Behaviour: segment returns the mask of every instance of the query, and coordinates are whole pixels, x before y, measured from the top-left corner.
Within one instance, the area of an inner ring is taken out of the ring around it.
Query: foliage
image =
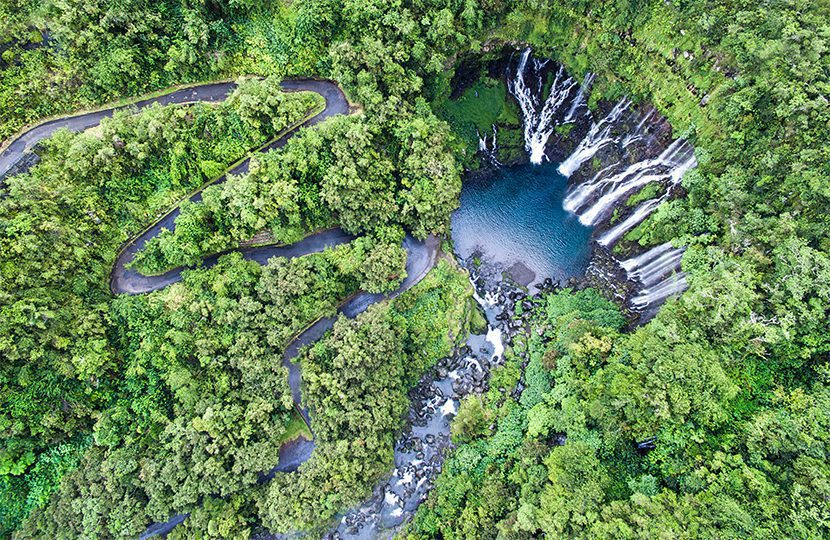
[[[806,516],[822,516],[824,506],[816,489],[828,473],[825,458],[830,447],[826,427],[830,415],[824,378],[805,388],[786,390],[779,386],[769,398],[769,405],[751,416],[737,408],[746,406],[728,368],[699,337],[680,334],[662,317],[631,334],[619,334],[620,321],[612,306],[590,290],[573,293],[566,290],[546,298],[546,309],[530,344],[531,358],[525,373],[526,385],[518,402],[495,400],[488,393],[482,415],[497,416],[497,431],[483,439],[464,443],[454,452],[428,501],[418,513],[408,533],[409,537],[488,537],[495,532],[510,536],[557,534],[575,538],[672,536],[677,537],[821,537],[827,534],[825,521]],[[636,441],[656,440],[656,449],[648,453],[636,453]],[[478,495],[496,482],[499,486],[497,499],[485,500]],[[460,411],[452,430],[468,431],[469,420]],[[568,434],[563,446],[549,445],[558,434]],[[792,416],[793,406],[802,412],[798,421]]]
[[[493,33],[505,39],[524,41],[564,63],[572,74],[597,73],[592,102],[626,93],[652,101],[679,133],[694,140],[699,166],[682,180],[686,198],[664,205],[625,239],[646,246],[670,240],[690,246],[683,260],[691,287],[678,301],[668,304],[650,324],[622,336],[611,320],[554,308],[541,326],[547,342],[534,344],[525,377],[532,380],[520,398],[528,419],[522,450],[490,470],[485,458],[500,436],[502,419],[494,436],[461,446],[446,467],[427,505],[422,507],[409,533],[414,537],[519,537],[524,536],[730,538],[827,537],[826,487],[828,444],[826,433],[827,274],[826,189],[821,180],[828,177],[826,90],[830,73],[827,56],[828,6],[802,1],[762,3],[704,0],[696,2],[529,2],[510,8]],[[495,485],[503,496],[485,502],[478,494]],[[655,450],[636,453],[636,443],[653,440]],[[793,407],[803,407],[798,428],[791,424]],[[800,446],[798,433],[809,433],[810,447]],[[565,446],[549,446],[566,433]],[[456,464],[477,463],[475,473]]]
[[[136,536],[147,522],[206,499],[182,535],[246,536],[256,520],[278,530],[320,527],[345,506],[364,498],[390,464],[392,442],[413,380],[454,342],[468,316],[464,279],[441,267],[418,291],[344,322],[304,357],[323,433],[314,457],[296,476],[281,475],[262,489],[250,487],[263,458],[246,450],[274,452],[287,418],[283,375],[256,361],[277,356],[287,336],[359,286],[383,291],[402,263],[394,242],[403,227],[418,236],[444,231],[459,191],[457,164],[469,157],[439,116],[447,107],[449,68],[460,57],[507,42],[528,44],[562,62],[574,76],[597,73],[591,101],[628,94],[651,101],[696,148],[699,167],[683,179],[684,198],[663,206],[625,238],[644,247],[668,240],[689,246],[683,260],[691,288],[644,327],[622,335],[620,315],[591,292],[566,292],[546,299],[524,374],[516,361],[505,366],[481,403],[497,429],[487,436],[470,401],[467,429],[408,534],[418,537],[733,537],[828,537],[827,505],[830,242],[826,225],[828,163],[828,10],[824,2],[627,1],[513,2],[508,0],[237,2],[184,3],[165,1],[0,1],[3,38],[0,68],[0,137],[44,116],[187,81],[245,73],[320,75],[339,79],[365,115],[336,119],[293,139],[284,152],[262,158],[250,173],[205,191],[204,203],[185,206],[177,231],[149,244],[142,263],[150,271],[194,262],[206,253],[232,248],[267,227],[277,241],[294,241],[303,233],[335,222],[371,237],[349,272],[323,258],[260,270],[229,257],[230,272],[194,270],[186,283],[145,299],[110,299],[105,283],[118,246],[176,200],[273,135],[269,88],[258,88],[252,104],[152,109],[136,117],[120,116],[102,126],[102,136],[61,134],[45,145],[43,163],[26,176],[8,179],[0,200],[1,487],[6,531],[29,510],[19,491],[35,506],[62,480],[59,493],[25,523],[18,536],[72,537],[88,526],[90,534]],[[73,474],[49,456],[91,432],[95,441]],[[270,271],[268,279],[312,283],[318,296],[250,291]],[[265,378],[281,398],[266,400],[246,376],[248,370]],[[504,129],[498,146],[519,149],[518,132]],[[207,458],[215,434],[228,452]],[[527,386],[517,401],[508,394],[522,377]],[[650,453],[634,451],[646,437],[656,442]],[[240,459],[240,470],[227,473],[231,457]]]
[[[409,406],[407,393],[426,369],[452,350],[459,338],[466,335],[471,307],[470,288],[465,276],[442,261],[424,280],[389,304],[375,304],[354,320],[339,318],[329,336],[312,346],[301,362],[305,399],[311,412],[317,445],[311,459],[296,473],[280,473],[259,493],[258,514],[262,524],[271,531],[288,531],[323,527],[339,511],[364,499],[391,465],[394,440]]]
[[[466,145],[465,152],[472,157],[478,147],[478,140],[480,136],[493,137],[494,126],[498,126],[496,133],[502,143],[505,130],[519,129],[521,125],[514,103],[507,99],[507,89],[504,81],[483,77],[467,89],[456,99],[446,99],[435,102],[433,106],[441,117],[447,121],[455,133],[461,137]]]
[[[226,166],[273,135],[274,122],[263,123],[257,131],[245,121],[237,108],[247,92],[257,89],[259,84],[244,83],[230,102],[215,106],[207,105],[152,107],[136,115],[124,113],[102,123],[99,133],[78,134],[60,133],[47,142],[41,162],[27,174],[9,178],[0,201],[0,298],[0,353],[4,360],[2,367],[2,419],[4,475],[38,474],[34,457],[48,446],[57,447],[76,433],[88,432],[99,418],[99,412],[117,399],[123,374],[119,346],[113,342],[108,278],[119,244],[167,206],[206,181],[203,170]],[[289,117],[304,114],[310,102],[304,93],[285,96]],[[31,501],[45,502],[45,495],[30,491]],[[30,478],[23,484],[34,486]]]
[[[291,337],[321,315],[330,314],[340,300],[354,291],[362,275],[341,272],[341,268],[361,268],[353,258],[362,257],[363,247],[346,245],[323,253],[290,260],[274,258],[265,266],[243,259],[238,253],[225,256],[211,269],[185,272],[184,281],[147,296],[122,296],[112,306],[114,341],[125,354],[124,379],[118,401],[100,414],[93,431],[96,444],[78,470],[63,481],[58,497],[28,522],[38,530],[83,536],[101,528],[115,538],[140,533],[148,519],[165,520],[171,515],[194,508],[203,497],[228,497],[256,483],[259,474],[272,468],[295,414],[281,355]],[[202,510],[209,527],[237,527],[232,518],[208,518],[213,511],[224,515],[223,504]],[[80,496],[90,505],[81,509],[69,503]],[[131,504],[122,507],[126,493]]]
[[[452,154],[446,144],[447,128],[433,116],[402,116],[394,122],[379,124],[362,117],[339,117],[289,140],[282,151],[263,156],[252,163],[249,174],[230,177],[227,182],[205,188],[201,202],[183,205],[174,232],[166,231],[150,240],[136,258],[136,268],[152,274],[172,267],[191,265],[210,253],[230,249],[267,227],[277,242],[293,240],[304,233],[336,222],[351,233],[367,232],[388,237],[388,231],[402,225],[420,238],[447,230],[449,213],[456,207],[460,186],[460,177]]]

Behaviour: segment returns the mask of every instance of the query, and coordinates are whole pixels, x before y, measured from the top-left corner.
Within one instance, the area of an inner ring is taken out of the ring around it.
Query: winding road
[[[13,140],[0,155],[0,180],[13,169],[37,143],[63,127],[75,132],[94,127],[118,110],[144,107],[156,103],[164,105],[198,102],[221,102],[237,86],[232,81],[200,85],[174,91],[159,97],[146,99],[127,105],[47,121],[26,131]],[[141,294],[161,289],[181,280],[182,269],[175,269],[158,276],[145,276],[125,267],[149,240],[165,229],[173,230],[180,210],[177,206],[126,244],[119,253],[111,273],[110,286],[113,294]],[[407,254],[406,277],[397,290],[387,295],[360,292],[344,302],[337,311],[349,318],[354,318],[374,303],[397,296],[420,282],[435,263],[441,241],[433,235],[422,241],[407,235],[404,244]],[[349,103],[342,91],[334,82],[314,79],[285,80],[281,84],[284,91],[312,91],[325,98],[325,108],[263,148],[262,152],[280,148],[302,128],[313,126],[332,116],[350,113]],[[264,264],[273,257],[293,258],[320,252],[327,248],[351,241],[354,237],[341,229],[335,228],[317,232],[292,245],[252,247],[240,250],[245,258]],[[302,405],[301,375],[299,365],[293,361],[303,347],[320,339],[334,324],[336,316],[318,319],[292,340],[285,349],[282,361],[289,374],[289,384],[295,406],[310,427],[309,413]],[[279,453],[278,465],[259,480],[266,481],[279,472],[293,472],[310,457],[315,442],[301,437],[283,445]],[[165,523],[153,524],[140,538],[145,538],[167,533],[187,517],[181,513]],[[250,156],[212,183],[224,182],[228,174],[239,175],[249,171]],[[214,266],[222,253],[204,258],[203,267]],[[195,202],[201,200],[201,190],[189,198]]]

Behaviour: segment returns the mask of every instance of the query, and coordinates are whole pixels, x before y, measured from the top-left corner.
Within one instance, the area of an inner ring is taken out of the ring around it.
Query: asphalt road
[[[386,295],[361,292],[347,300],[338,311],[348,318],[354,318],[367,309],[371,305],[387,298],[393,298],[419,283],[434,265],[440,245],[440,240],[434,236],[430,236],[423,242],[408,235],[403,244],[407,252],[406,277],[396,291]],[[308,409],[302,406],[302,395],[300,366],[294,360],[302,348],[315,342],[323,336],[334,324],[336,317],[328,317],[320,319],[307,328],[293,340],[285,349],[282,362],[289,372],[288,380],[295,406],[311,429],[311,423]],[[310,455],[314,445],[313,441],[302,438],[287,444],[281,448],[278,465],[270,472],[269,477],[276,471],[289,472],[295,471]]]
[[[163,288],[181,279],[181,269],[176,269],[159,276],[145,276],[125,267],[144,246],[148,240],[159,234],[162,229],[175,230],[175,220],[181,211],[177,206],[153,225],[124,246],[117,259],[111,277],[111,288],[114,293],[136,294],[149,292]],[[345,96],[334,82],[319,80],[292,80],[281,83],[284,90],[291,91],[311,91],[322,95],[326,102],[324,110],[264,148],[263,152],[281,147],[301,128],[314,125],[334,115],[347,114],[350,107]],[[351,237],[340,231],[325,231],[317,235],[313,235],[291,246],[254,248],[242,251],[247,258],[255,259],[264,264],[272,256],[294,257],[320,251],[328,247],[350,241]],[[247,173],[250,165],[250,157],[241,162],[226,173],[236,175]],[[214,265],[218,256],[206,258],[205,265]],[[201,191],[189,199],[194,202],[201,200]],[[212,85],[209,96],[213,98],[219,90]],[[226,180],[225,174],[213,184],[220,184]],[[189,94],[182,100],[190,100]],[[225,91],[232,89],[231,85]]]
[[[178,90],[157,98],[143,100],[133,104],[98,111],[60,118],[42,123],[23,133],[14,140],[10,144],[0,155],[0,178],[38,142],[50,136],[59,129],[64,128],[77,132],[96,126],[105,118],[111,117],[115,111],[133,107],[142,108],[154,103],[159,103],[163,105],[184,103],[201,101],[206,102],[222,102],[236,86],[234,82],[210,83],[209,84]]]
[[[111,117],[115,111],[132,107],[141,108],[154,103],[165,105],[202,101],[217,102],[224,100],[235,87],[233,82],[207,84],[175,91],[168,94],[129,105],[52,120],[36,126],[20,135],[0,155],[0,178],[38,142],[50,136],[57,130],[63,128],[78,132],[98,125],[103,118]],[[149,240],[159,234],[163,229],[174,230],[178,207],[165,215],[154,224],[125,245],[116,260],[111,275],[110,285],[114,294],[140,294],[158,290],[181,280],[181,268],[156,276],[145,276],[125,267]],[[353,319],[373,304],[385,299],[395,297],[420,282],[435,263],[440,243],[438,238],[431,236],[422,242],[407,235],[404,245],[407,252],[406,277],[397,290],[388,295],[361,292],[351,297],[340,306],[339,313]],[[292,258],[322,251],[327,248],[351,241],[353,237],[341,229],[336,228],[317,232],[292,245],[254,247],[240,250],[245,258],[264,264],[273,257]],[[326,104],[324,110],[266,147],[263,151],[280,148],[302,127],[312,126],[332,116],[349,113],[349,104],[344,94],[336,84],[330,81],[307,79],[282,81],[281,85],[285,91],[313,91],[324,97]],[[282,362],[289,372],[289,382],[295,406],[310,426],[309,412],[303,407],[300,368],[293,360],[302,348],[320,339],[333,325],[336,317],[319,319],[297,336],[286,348]],[[261,481],[267,481],[277,473],[294,471],[311,456],[315,442],[300,438],[285,444],[279,451],[279,465],[261,477]],[[141,535],[141,539],[166,534],[186,518],[187,514],[178,514],[167,522],[154,524]],[[246,173],[251,162],[249,157],[227,172],[236,175]],[[214,266],[222,253],[207,257],[203,262],[204,267]],[[201,193],[197,193],[189,199],[195,202],[201,200]],[[226,180],[224,175],[214,183],[220,183]]]

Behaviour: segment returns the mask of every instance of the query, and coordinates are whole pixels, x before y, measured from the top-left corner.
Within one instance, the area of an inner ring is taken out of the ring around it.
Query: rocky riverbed
[[[558,285],[549,278],[528,290],[511,273],[515,268],[484,261],[477,255],[461,262],[470,272],[476,298],[487,320],[486,333],[470,335],[465,344],[448,357],[441,359],[433,369],[426,373],[409,395],[412,403],[406,428],[397,441],[394,452],[394,468],[390,476],[377,486],[371,498],[362,505],[341,516],[337,526],[324,537],[330,540],[362,540],[393,537],[400,527],[413,516],[418,507],[427,497],[435,479],[441,471],[447,452],[453,447],[450,437],[450,425],[464,396],[488,392],[491,370],[503,364],[505,349],[520,335],[526,333],[527,320],[536,308],[535,293],[557,289]]]

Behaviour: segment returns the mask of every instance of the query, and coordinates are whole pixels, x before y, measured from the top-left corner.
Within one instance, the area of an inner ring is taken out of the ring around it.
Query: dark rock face
[[[536,279],[536,274],[522,262],[518,261],[509,267],[506,271],[507,277],[513,281],[524,287],[526,287]]]
[[[40,161],[40,157],[34,150],[25,154],[8,169],[7,171],[0,175],[0,187],[5,186],[5,179],[20,174],[25,173]]]

